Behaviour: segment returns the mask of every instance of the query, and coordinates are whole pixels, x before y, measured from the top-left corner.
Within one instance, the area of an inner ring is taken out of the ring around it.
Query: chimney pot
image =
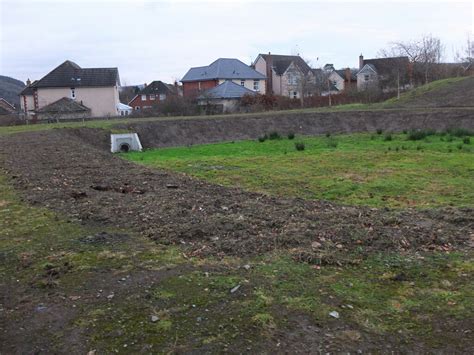
[[[362,68],[364,64],[364,58],[362,54],[362,52],[359,57],[359,70],[362,69]]]

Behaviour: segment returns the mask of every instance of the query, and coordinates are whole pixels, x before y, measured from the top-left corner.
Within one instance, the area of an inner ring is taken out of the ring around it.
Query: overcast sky
[[[260,53],[291,54],[299,53],[316,68],[331,62],[337,67],[357,66],[360,52],[367,58],[376,56],[378,51],[393,41],[405,41],[430,33],[442,40],[446,49],[446,61],[452,60],[454,51],[464,45],[468,34],[473,38],[473,1],[396,1],[391,2],[373,1],[366,2],[318,1],[202,1],[84,0],[52,1],[0,0],[0,74],[10,76],[24,81],[28,78],[38,79],[68,58],[83,67],[118,67],[123,84],[139,84],[156,80],[171,81],[182,77],[190,67],[207,65],[219,57],[237,58],[248,64]]]

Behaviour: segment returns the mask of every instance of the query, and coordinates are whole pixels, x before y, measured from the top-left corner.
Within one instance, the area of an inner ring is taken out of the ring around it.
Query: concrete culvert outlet
[[[125,134],[111,134],[111,152],[115,153],[116,152],[142,151],[142,146],[139,139],[138,135],[135,133],[127,133]]]
[[[130,145],[126,143],[124,143],[120,145],[120,151],[123,152],[129,152],[130,148]]]

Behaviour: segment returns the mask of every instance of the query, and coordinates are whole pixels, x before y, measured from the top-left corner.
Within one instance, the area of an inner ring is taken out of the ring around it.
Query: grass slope
[[[162,149],[134,152],[122,155],[127,159],[143,164],[181,172],[216,183],[232,186],[239,186],[249,190],[282,196],[332,200],[340,203],[375,206],[405,207],[409,206],[428,207],[453,205],[458,206],[472,206],[474,202],[474,158],[474,151],[469,138],[446,135],[432,135],[418,141],[407,140],[407,134],[360,134],[329,137],[298,137],[294,140],[282,139],[262,142],[248,141]],[[295,142],[302,142],[306,146],[304,151],[295,151]]]
[[[377,105],[380,107],[389,108],[416,108],[422,107],[426,108],[431,107],[474,107],[474,77],[455,77],[434,81],[403,93],[399,100],[395,97]]]

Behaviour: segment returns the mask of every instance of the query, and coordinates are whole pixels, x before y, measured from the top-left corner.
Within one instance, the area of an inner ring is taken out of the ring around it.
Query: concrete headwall
[[[232,116],[213,118],[172,119],[149,122],[140,122],[124,125],[116,125],[117,128],[127,129],[138,134],[144,148],[191,145],[236,140],[255,139],[266,133],[276,131],[283,135],[293,132],[298,135],[315,135],[329,133],[375,132],[378,128],[386,132],[399,132],[412,129],[427,129],[444,130],[448,128],[463,128],[474,131],[474,110],[466,109],[450,109],[448,110],[414,111],[364,111],[320,113],[282,113],[259,115]]]

